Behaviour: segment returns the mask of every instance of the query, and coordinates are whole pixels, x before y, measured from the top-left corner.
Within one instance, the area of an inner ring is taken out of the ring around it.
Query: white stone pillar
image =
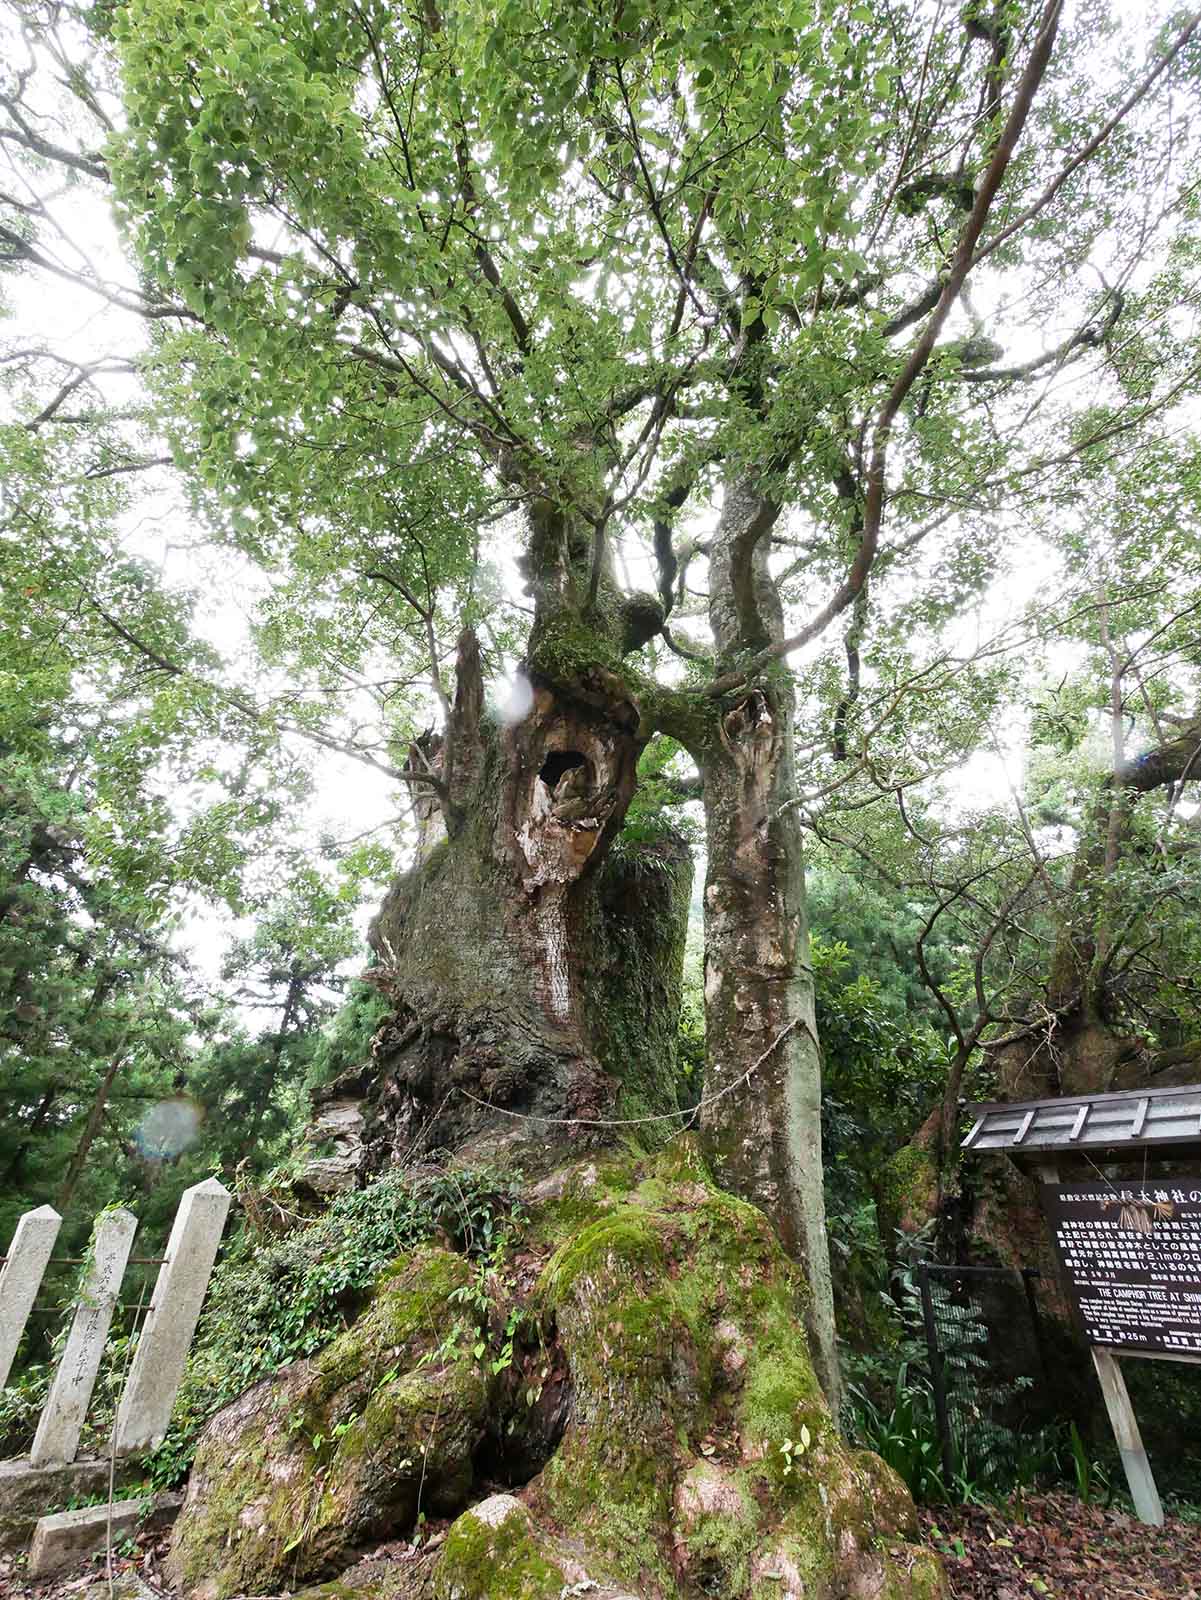
[[[126,1209],[119,1207],[98,1217],[92,1239],[92,1261],[68,1337],[45,1403],[30,1454],[30,1464],[36,1467],[73,1462],[139,1219]]]
[[[0,1272],[0,1389],[6,1384],[15,1354],[60,1228],[62,1218],[48,1205],[26,1213],[21,1218],[15,1231],[4,1268]]]
[[[117,1414],[114,1441],[117,1455],[157,1446],[165,1435],[232,1198],[220,1182],[212,1178],[187,1190],[180,1201],[150,1307]]]

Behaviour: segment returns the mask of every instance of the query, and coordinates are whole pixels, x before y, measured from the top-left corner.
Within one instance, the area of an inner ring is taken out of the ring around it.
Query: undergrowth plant
[[[877,1403],[860,1385],[849,1385],[854,1431],[860,1443],[877,1453],[904,1481],[919,1503],[942,1503],[953,1497],[941,1460],[941,1446],[930,1386],[925,1377],[903,1362],[895,1373],[893,1388],[886,1404]]]
[[[339,1196],[324,1214],[275,1239],[244,1228],[215,1274],[166,1440],[147,1460],[147,1468],[157,1488],[176,1484],[188,1470],[202,1426],[215,1411],[256,1382],[294,1360],[314,1354],[346,1328],[363,1307],[382,1272],[402,1254],[435,1237],[482,1262],[491,1260],[518,1212],[520,1174],[483,1168],[452,1170],[425,1168],[391,1173],[367,1189]]]
[[[943,1324],[940,1354],[945,1382],[955,1401],[951,1413],[951,1471],[944,1458],[916,1269],[929,1254],[931,1227],[915,1234],[898,1234],[890,1291],[878,1295],[891,1329],[891,1339],[884,1352],[850,1353],[848,1363],[849,1431],[898,1471],[919,1503],[980,1502],[1065,1476],[1062,1430],[1052,1425],[1029,1427],[1021,1400],[1034,1381],[1024,1374],[1002,1376],[989,1354],[990,1330],[971,1302],[959,1308],[953,1324]]]

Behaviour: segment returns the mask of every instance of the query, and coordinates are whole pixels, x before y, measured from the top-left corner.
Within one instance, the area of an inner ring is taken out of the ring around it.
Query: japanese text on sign
[[[1042,1185],[1042,1198],[1057,1253],[1088,1341],[1096,1345],[1168,1355],[1201,1355],[1201,1177],[1144,1185],[1132,1184]]]

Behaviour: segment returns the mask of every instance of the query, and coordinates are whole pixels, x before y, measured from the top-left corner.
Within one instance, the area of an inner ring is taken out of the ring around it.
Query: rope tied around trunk
[[[685,1110],[652,1114],[634,1118],[616,1119],[549,1117],[506,1109],[475,1095],[460,1085],[457,1092],[484,1108],[515,1120],[536,1121],[547,1125],[580,1127],[621,1128],[682,1119],[681,1131],[691,1126],[702,1111],[733,1093],[747,1082],[759,1068],[767,1062],[785,1038],[803,1025],[816,1046],[817,1041],[812,1029],[802,1018],[795,1018],[782,1028],[761,1055],[734,1081],[712,1095],[704,1096],[693,1106]]]

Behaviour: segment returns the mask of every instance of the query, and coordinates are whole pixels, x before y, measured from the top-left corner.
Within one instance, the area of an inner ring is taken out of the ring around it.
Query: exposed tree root
[[[169,1558],[172,1578],[191,1600],[295,1590],[347,1568],[364,1542],[410,1534],[422,1512],[455,1517],[429,1566],[411,1574],[435,1600],[544,1600],[585,1593],[597,1600],[687,1600],[704,1595],[742,1600],[892,1600],[943,1593],[938,1562],[905,1541],[917,1525],[906,1489],[878,1459],[842,1443],[815,1379],[802,1332],[803,1287],[760,1211],[715,1188],[691,1140],[681,1137],[655,1160],[606,1157],[561,1170],[533,1189],[528,1223],[503,1269],[486,1281],[458,1254],[430,1246],[414,1252],[384,1278],[368,1311],[318,1356],[285,1369],[214,1417],[202,1441]]]

